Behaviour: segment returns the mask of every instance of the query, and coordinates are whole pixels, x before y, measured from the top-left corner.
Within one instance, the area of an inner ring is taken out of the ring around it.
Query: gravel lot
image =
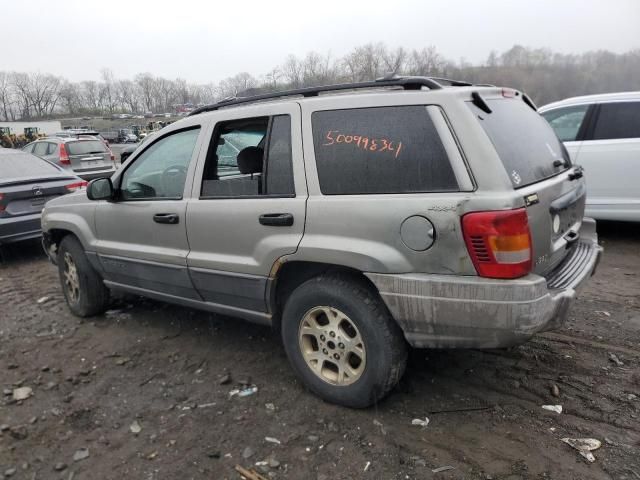
[[[605,253],[597,273],[573,310],[568,324],[561,330],[540,335],[523,346],[507,350],[438,351],[414,350],[403,382],[382,404],[366,410],[350,410],[330,405],[307,393],[293,376],[277,337],[269,329],[222,317],[134,297],[118,297],[107,314],[85,322],[69,314],[62,297],[55,267],[47,262],[37,242],[3,247],[0,268],[0,375],[3,391],[0,401],[0,476],[22,479],[239,479],[235,465],[256,469],[266,477],[293,479],[640,479],[640,225],[610,223],[598,226]],[[603,442],[591,464],[559,439],[565,437],[592,437]],[[244,397],[229,394],[244,385],[257,386],[257,393]],[[30,387],[33,395],[17,402],[12,395],[20,387]],[[561,415],[541,408],[544,404],[562,404]],[[428,427],[411,425],[413,418],[429,418]]]

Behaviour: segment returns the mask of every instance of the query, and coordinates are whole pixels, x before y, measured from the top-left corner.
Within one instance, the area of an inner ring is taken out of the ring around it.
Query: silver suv
[[[306,386],[327,401],[362,408],[384,397],[403,375],[409,346],[432,348],[497,348],[522,343],[537,332],[557,327],[566,317],[578,289],[593,272],[600,254],[594,221],[583,217],[586,187],[580,167],[573,166],[561,142],[525,95],[514,90],[420,77],[396,77],[380,81],[313,88],[228,100],[201,109],[167,127],[131,156],[111,179],[94,180],[84,192],[49,201],[42,215],[45,249],[58,268],[64,294],[72,312],[80,316],[96,315],[106,309],[111,288],[274,326],[281,334],[290,363]]]
[[[64,137],[47,137],[33,142],[25,146],[22,150],[49,161],[86,180],[111,176],[115,171],[115,157],[107,145],[99,138],[91,136],[81,136]]]

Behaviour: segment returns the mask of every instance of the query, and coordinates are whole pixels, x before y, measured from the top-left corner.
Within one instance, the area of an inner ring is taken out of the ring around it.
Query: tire
[[[71,312],[75,315],[81,317],[87,317],[103,313],[109,305],[109,290],[104,284],[102,279],[89,262],[82,246],[76,237],[72,235],[66,235],[59,245],[57,260],[59,276],[64,296]],[[72,266],[75,266],[75,275],[76,281],[73,280],[74,276]]]
[[[391,316],[381,298],[362,278],[345,274],[325,274],[307,281],[295,289],[286,301],[282,317],[282,337],[286,353],[295,372],[306,387],[320,397],[329,402],[353,408],[363,408],[378,402],[398,383],[404,372],[407,360],[407,346],[402,332]]]

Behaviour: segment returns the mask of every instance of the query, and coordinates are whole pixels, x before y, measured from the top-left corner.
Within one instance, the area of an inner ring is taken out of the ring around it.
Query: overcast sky
[[[9,0],[2,2],[0,26],[0,70],[51,72],[72,80],[97,79],[102,68],[110,68],[118,78],[133,77],[136,73],[144,72],[201,83],[215,82],[242,71],[258,76],[280,64],[290,52],[301,57],[311,50],[341,56],[357,45],[380,41],[391,47],[421,48],[432,44],[446,57],[455,60],[462,58],[473,63],[484,61],[491,50],[503,51],[515,44],[546,48],[565,53],[602,49],[621,52],[640,47],[640,0],[495,0],[421,1],[325,0],[318,2],[267,0],[204,1],[188,0],[102,0],[98,1],[62,0],[29,0],[25,2]]]

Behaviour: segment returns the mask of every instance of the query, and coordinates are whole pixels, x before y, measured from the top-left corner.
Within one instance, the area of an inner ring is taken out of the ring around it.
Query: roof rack
[[[243,104],[292,96],[315,97],[321,93],[328,92],[348,90],[368,89],[386,87],[401,87],[405,90],[419,90],[424,87],[434,90],[450,87],[475,86],[473,83],[448,78],[438,77],[412,76],[399,76],[395,74],[390,74],[372,81],[337,84],[302,88],[249,96],[245,97],[234,97],[226,98],[216,103],[197,108],[191,112],[189,116],[205,112],[217,110],[221,108]],[[492,85],[484,84],[479,86],[494,86]]]
[[[387,87],[401,87],[405,90],[420,90],[423,86],[433,90],[442,89],[443,87],[435,78],[412,76],[401,77],[393,75],[377,79],[373,81],[327,85],[323,86],[309,87],[265,94],[255,95],[246,97],[232,98],[222,100],[216,103],[198,108],[192,111],[189,115],[194,115],[205,112],[217,110],[221,108],[236,105],[292,96],[314,97],[324,92],[364,89]],[[465,85],[470,85],[463,82],[458,82]]]

